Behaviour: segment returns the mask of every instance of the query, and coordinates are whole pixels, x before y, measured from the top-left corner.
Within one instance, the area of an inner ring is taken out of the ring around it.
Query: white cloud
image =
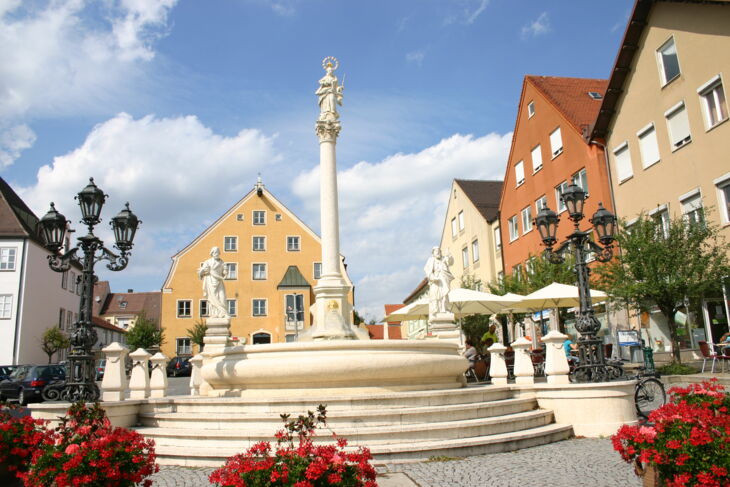
[[[125,201],[130,201],[132,209],[143,221],[130,269],[131,275],[145,275],[154,280],[152,288],[161,285],[171,256],[205,228],[204,224],[219,216],[251,189],[261,169],[278,163],[280,159],[273,146],[274,138],[266,136],[257,130],[243,130],[231,137],[216,134],[193,116],[170,118],[156,118],[150,115],[137,120],[123,113],[93,128],[81,146],[69,153],[55,158],[52,164],[40,167],[35,186],[19,189],[20,195],[39,216],[47,212],[49,201],[54,201],[58,210],[74,223],[80,218],[73,197],[93,176],[97,185],[110,195],[103,216],[106,221],[121,210]],[[111,240],[107,224],[99,225],[105,239]]]
[[[0,124],[0,168],[11,165],[20,155],[22,151],[31,147],[36,139],[36,135],[26,124],[21,124],[4,129]]]
[[[526,39],[530,37],[535,37],[549,33],[552,29],[551,28],[549,16],[547,12],[542,12],[537,19],[533,21],[522,27],[521,34],[522,38]]]
[[[355,280],[358,311],[380,319],[383,314],[383,304],[401,302],[422,279],[422,267],[429,254],[431,247],[439,244],[451,180],[455,178],[478,179],[502,179],[512,135],[489,134],[481,137],[455,135],[416,153],[393,155],[374,163],[362,161],[338,173],[342,252],[346,257],[351,276]],[[319,169],[315,168],[299,175],[292,184],[292,190],[302,201],[309,220],[316,220],[319,211],[318,194]]]
[[[148,61],[155,55],[152,47],[155,40],[164,35],[168,13],[178,0],[109,0],[101,3],[88,0],[56,0],[44,2],[29,2],[7,1],[0,4],[0,78],[0,116],[5,118],[65,113],[78,113],[96,107],[120,93],[125,92],[138,74],[140,62]]]
[[[472,13],[467,16],[466,23],[468,24],[472,24],[486,8],[489,3],[489,0],[482,0],[478,6]]]
[[[422,65],[425,55],[425,51],[422,49],[410,52],[406,54],[406,61],[420,66]]]
[[[489,4],[491,0],[458,0],[457,4],[463,5],[458,12],[451,13],[444,18],[443,23],[445,25],[449,25],[459,23],[469,25],[473,24],[476,20],[484,11]]]

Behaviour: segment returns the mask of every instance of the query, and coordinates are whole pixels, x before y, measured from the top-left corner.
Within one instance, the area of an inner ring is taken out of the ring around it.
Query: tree
[[[576,281],[573,256],[566,255],[564,262],[557,264],[551,263],[541,255],[537,256],[529,255],[527,261],[530,265],[522,266],[512,274],[503,276],[499,281],[490,283],[489,288],[492,293],[502,295],[508,292],[525,295],[538,290],[554,282],[573,285]]]
[[[470,340],[478,349],[481,342],[481,338],[488,329],[490,324],[490,315],[472,315],[461,318],[461,327],[464,334],[465,338]],[[462,276],[461,281],[461,287],[467,289],[480,290],[482,286],[482,280],[467,273]]]
[[[148,319],[143,312],[137,319],[135,325],[127,332],[126,339],[127,344],[132,351],[141,348],[147,350],[154,347],[159,347],[165,342],[163,330],[158,328],[157,324],[152,320]]]
[[[194,324],[193,328],[187,330],[187,335],[191,340],[192,343],[198,345],[199,349],[199,352],[202,352],[204,348],[204,338],[207,330],[207,326],[199,321]]]
[[[56,325],[45,329],[41,338],[41,345],[42,349],[48,356],[48,363],[52,363],[52,356],[60,350],[67,349],[70,345],[69,339]]]
[[[625,222],[621,222],[621,230],[616,237],[622,253],[598,270],[604,288],[614,300],[623,300],[643,312],[656,305],[666,319],[672,342],[673,361],[681,363],[679,343],[679,327],[675,320],[675,314],[685,303],[719,291],[722,280],[730,271],[730,262],[728,258],[728,248],[719,233],[718,227],[712,223],[703,221],[689,222],[680,217],[671,219],[667,229],[661,220],[641,215],[639,219],[628,227]]]

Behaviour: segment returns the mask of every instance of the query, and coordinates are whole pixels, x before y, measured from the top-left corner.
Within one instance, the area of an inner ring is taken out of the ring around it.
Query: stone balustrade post
[[[133,362],[132,371],[129,386],[131,399],[144,399],[150,396],[150,383],[148,365],[149,360],[152,355],[140,347],[129,355]]]
[[[504,354],[507,348],[505,346],[498,342],[489,347],[488,350],[491,356],[489,373],[491,377],[492,384],[507,384],[508,371],[505,360]]]
[[[129,350],[117,342],[113,342],[102,350],[105,355],[105,367],[104,374],[101,386],[102,390],[102,401],[124,401],[128,385],[128,380],[126,374],[126,360]]]
[[[534,384],[534,366],[531,359],[529,350],[532,345],[531,341],[523,336],[512,343],[511,345],[515,353],[514,360],[514,368],[515,384]]]
[[[546,344],[545,373],[547,377],[547,383],[552,384],[565,384],[569,383],[569,375],[570,369],[563,345],[568,336],[563,334],[556,330],[552,330],[540,339]]]
[[[160,352],[151,357],[152,368],[150,380],[150,398],[159,398],[167,396],[168,382],[166,370],[168,359],[165,355]]]
[[[194,396],[200,395],[200,388],[202,381],[202,373],[201,373],[203,362],[203,358],[202,354],[197,354],[189,360],[192,367],[190,381],[189,383],[190,387],[190,394]]]

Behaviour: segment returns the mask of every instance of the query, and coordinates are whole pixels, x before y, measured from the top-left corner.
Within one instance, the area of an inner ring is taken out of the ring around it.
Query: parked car
[[[104,376],[106,360],[104,359],[100,359],[97,364],[96,369],[96,376],[95,381],[99,381],[103,380]]]
[[[59,365],[20,365],[11,373],[8,379],[0,383],[0,400],[11,399],[17,399],[19,404],[24,405],[30,402],[38,402],[43,400],[42,396],[42,392],[45,387],[51,383],[65,379],[65,368]]]
[[[4,366],[0,366],[0,382],[4,381],[4,380],[8,379],[13,370],[14,370],[18,367],[17,366],[11,365],[8,365]]]
[[[189,361],[190,357],[177,356],[170,360],[167,366],[167,375],[175,377],[182,376],[191,376],[192,366]]]

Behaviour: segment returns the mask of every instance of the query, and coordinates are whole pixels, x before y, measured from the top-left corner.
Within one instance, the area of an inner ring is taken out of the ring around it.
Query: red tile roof
[[[126,334],[126,330],[113,325],[109,323],[105,320],[97,316],[92,316],[92,324],[97,327],[105,328],[106,329],[124,334]]]
[[[380,340],[384,339],[384,326],[381,324],[376,324],[372,325],[366,325],[368,331],[370,335],[371,339],[375,339]],[[388,333],[389,331],[389,339],[402,339],[400,326],[389,326]]]
[[[386,304],[384,305],[385,311],[385,316],[387,316],[397,310],[405,306],[404,304]],[[401,322],[399,321],[390,321],[388,323],[394,324],[398,324]]]
[[[596,92],[604,96],[609,80],[601,79],[575,78],[527,75],[524,79],[533,85],[560,111],[579,133],[587,135],[589,129],[595,120],[602,103],[601,99],[596,100],[587,94],[591,92]]]
[[[102,316],[113,315],[138,315],[144,311],[147,318],[159,323],[161,304],[161,292],[109,293],[99,314]]]

